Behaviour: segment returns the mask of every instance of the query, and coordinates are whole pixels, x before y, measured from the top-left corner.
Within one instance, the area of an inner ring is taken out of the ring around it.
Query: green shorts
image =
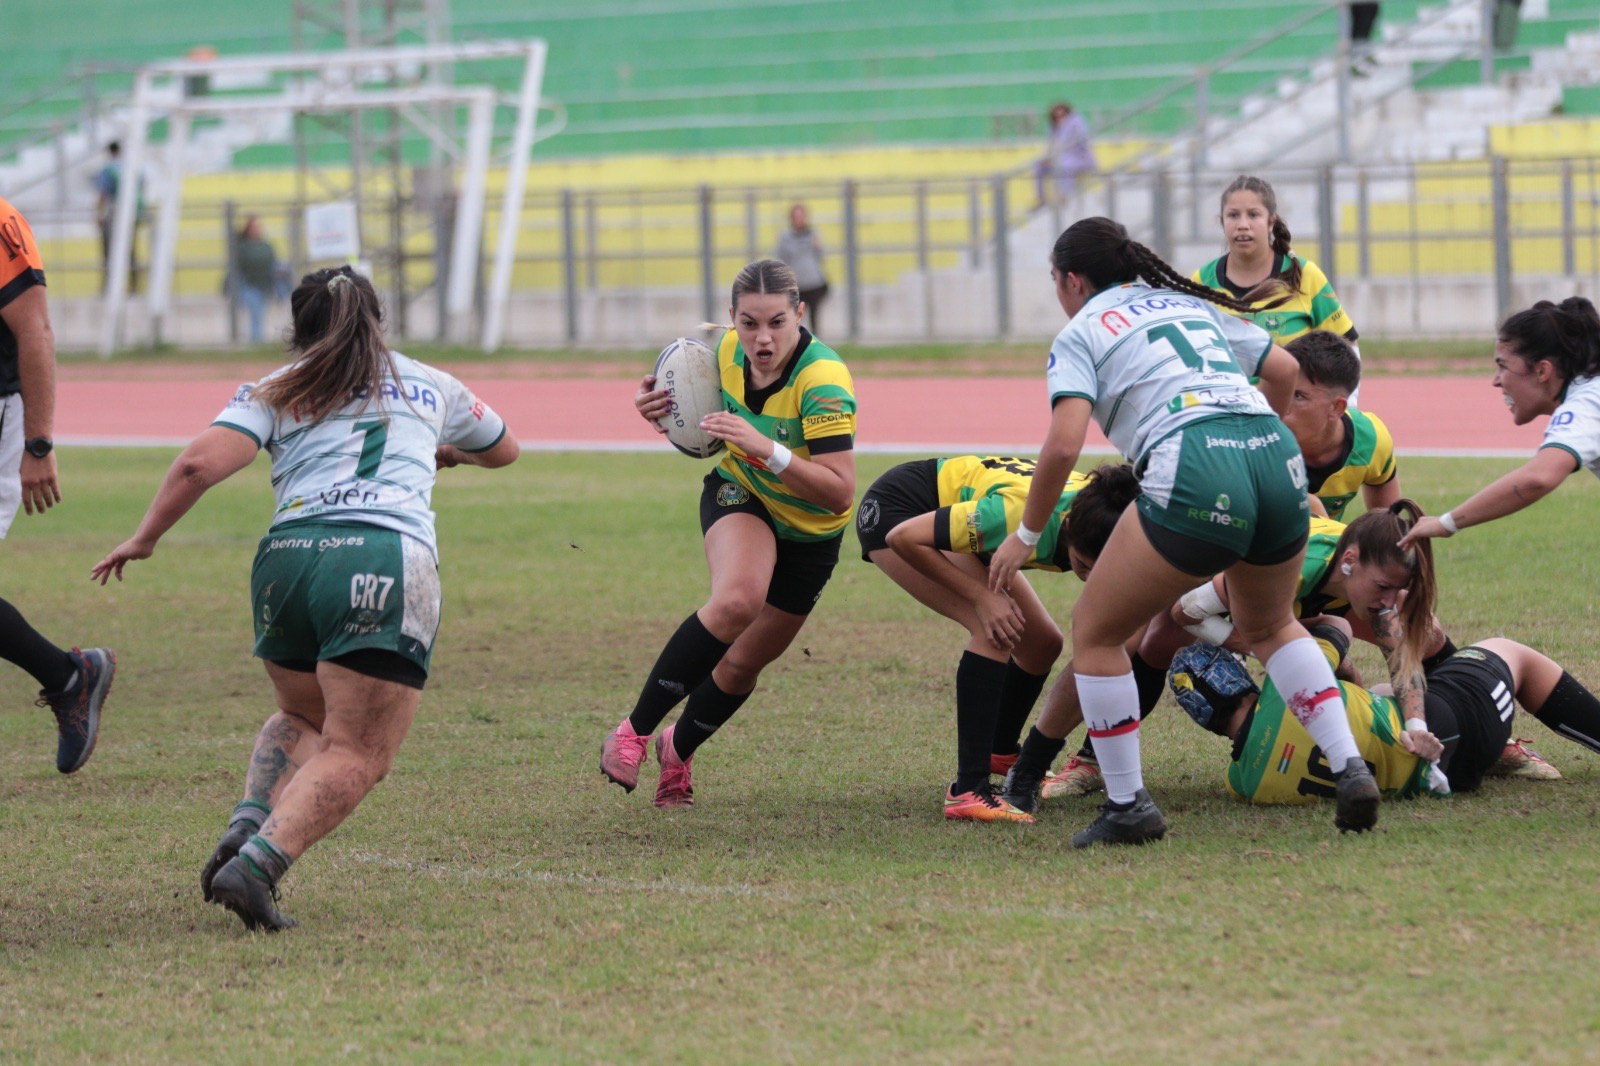
[[[1237,560],[1268,566],[1294,557],[1306,540],[1309,526],[1308,481],[1302,456],[1292,433],[1275,417],[1255,415],[1223,415],[1191,423],[1158,443],[1141,461],[1141,493],[1136,506],[1154,546],[1176,567],[1198,575],[1216,574]]]
[[[399,532],[361,524],[306,520],[277,527],[262,538],[251,572],[251,592],[256,656],[272,661],[323,661],[360,649],[392,651],[427,671],[441,612],[441,590],[435,558],[424,544]]]

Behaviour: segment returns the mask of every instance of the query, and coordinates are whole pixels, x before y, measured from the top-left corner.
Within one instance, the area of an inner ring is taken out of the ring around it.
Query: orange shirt
[[[45,275],[36,240],[28,223],[9,201],[0,196],[0,311],[33,285],[45,285]],[[20,391],[17,337],[0,316],[0,397]]]

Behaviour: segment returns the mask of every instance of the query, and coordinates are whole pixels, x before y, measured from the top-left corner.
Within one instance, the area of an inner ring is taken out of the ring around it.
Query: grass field
[[[962,638],[849,553],[793,652],[769,671],[755,699],[696,759],[696,808],[665,813],[650,806],[653,767],[630,797],[595,772],[598,741],[625,711],[666,634],[705,594],[694,515],[699,467],[675,456],[529,454],[507,471],[448,470],[436,494],[447,603],[432,682],[395,770],[350,820],[289,872],[283,905],[302,927],[268,938],[200,900],[196,877],[241,789],[248,748],[271,703],[262,670],[251,658],[246,575],[272,506],[262,465],[217,488],[119,588],[90,586],[88,567],[134,528],[173,452],[68,450],[61,461],[67,501],[44,519],[20,517],[0,553],[6,595],[56,640],[114,645],[122,663],[95,759],[70,779],[53,771],[53,726],[20,670],[0,672],[0,920],[0,1060],[22,1062],[441,1061],[639,1062],[1028,1061],[1165,1062],[1592,1061],[1600,1034],[1600,867],[1597,758],[1528,720],[1518,729],[1568,775],[1560,784],[1489,781],[1480,795],[1386,806],[1377,833],[1340,839],[1325,808],[1249,809],[1222,795],[1225,747],[1164,703],[1145,729],[1146,773],[1174,828],[1159,847],[1074,853],[1066,838],[1091,817],[1095,800],[1053,801],[1034,827],[945,824],[938,800],[954,761],[953,672]],[[1503,633],[1546,650],[1592,687],[1600,686],[1592,533],[1600,487],[1582,475],[1532,511],[1440,543],[1444,621],[1458,639]],[[1509,463],[1413,459],[1402,467],[1407,488],[1436,512]],[[1037,575],[1034,584],[1062,620],[1078,590],[1071,576]],[[862,456],[859,486],[896,460]]]

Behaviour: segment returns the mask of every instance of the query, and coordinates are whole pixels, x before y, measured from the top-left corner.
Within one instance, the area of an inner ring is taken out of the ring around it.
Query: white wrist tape
[[[1405,718],[1404,729],[1407,732],[1428,732],[1428,727],[1425,719],[1417,717]]]
[[[790,464],[793,458],[793,452],[782,443],[774,442],[772,455],[766,460],[766,465],[769,471],[774,474],[781,474]]]
[[[1452,535],[1459,532],[1459,527],[1451,512],[1447,511],[1439,516],[1438,520],[1448,533]]]
[[[1230,620],[1217,616],[1210,616],[1196,624],[1183,626],[1184,629],[1199,640],[1208,644],[1222,646],[1232,634],[1234,627]]]
[[[1186,615],[1203,620],[1228,612],[1228,607],[1222,600],[1213,582],[1209,581],[1183,595],[1178,601],[1180,607]]]
[[[1019,522],[1019,524],[1016,535],[1025,545],[1031,548],[1036,547],[1042,536],[1042,531],[1034,531],[1030,529],[1023,523]]]

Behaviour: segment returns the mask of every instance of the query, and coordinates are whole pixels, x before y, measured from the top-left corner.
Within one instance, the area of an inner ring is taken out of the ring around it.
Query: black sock
[[[1167,671],[1151,665],[1136,652],[1131,655],[1131,665],[1138,693],[1141,720],[1148,716],[1160,700],[1165,688]]]
[[[0,599],[0,656],[18,666],[34,677],[45,691],[55,693],[65,688],[78,668],[68,652],[56,646],[37,632],[10,602]]]
[[[752,693],[731,694],[722,691],[711,676],[693,691],[673,731],[673,748],[681,759],[688,760],[699,746],[707,740],[736,713]]]
[[[956,675],[956,711],[958,738],[958,774],[953,787],[957,794],[988,785],[990,774],[990,757],[993,746],[1001,693],[1006,677],[1007,665],[966,650],[961,658]]]
[[[1053,739],[1044,735],[1036,727],[1030,729],[1020,751],[1014,770],[1019,779],[1042,779],[1049,770],[1051,764],[1065,746],[1065,739]]]
[[[1015,754],[1018,750],[1023,728],[1043,688],[1048,674],[1035,675],[1024,670],[1013,660],[1008,662],[1004,681],[1002,685],[992,749],[993,753],[999,755]]]
[[[697,613],[692,613],[678,628],[667,642],[647,678],[635,707],[628,718],[638,736],[649,736],[673,707],[704,682],[730,646],[713,636],[699,620]]]
[[[1594,751],[1600,751],[1600,701],[1578,681],[1564,670],[1562,676],[1541,707],[1530,712],[1547,726],[1562,735]]]

